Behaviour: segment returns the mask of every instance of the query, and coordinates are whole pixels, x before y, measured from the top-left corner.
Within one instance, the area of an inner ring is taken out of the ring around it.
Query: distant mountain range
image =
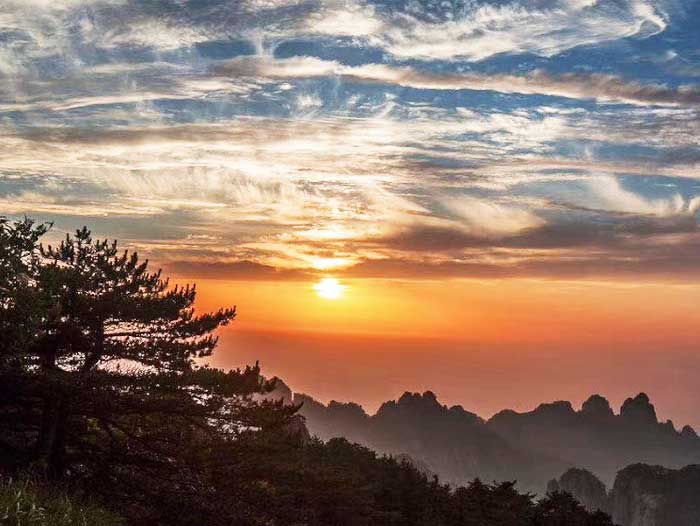
[[[654,407],[644,393],[625,401],[617,415],[603,396],[592,395],[577,412],[569,402],[561,401],[541,405],[531,412],[521,413],[506,409],[486,420],[460,406],[448,407],[440,403],[432,392],[403,394],[398,400],[385,402],[374,415],[368,415],[358,404],[333,402],[325,405],[306,395],[294,393],[280,380],[272,397],[284,399],[286,403],[301,404],[300,412],[311,434],[325,440],[334,437],[343,437],[383,453],[410,457],[420,469],[436,474],[445,481],[460,485],[477,477],[486,481],[515,479],[522,490],[544,493],[548,482],[572,467],[586,468],[606,485],[612,484],[617,472],[631,464],[642,463],[677,468],[700,462],[700,438],[689,425],[677,431],[672,422],[659,423]]]
[[[513,411],[501,411],[487,422],[488,427],[511,442],[534,452],[547,452],[573,466],[584,467],[596,474],[605,484],[610,484],[620,469],[635,463],[656,464],[674,468],[700,462],[700,438],[689,425],[678,431],[670,420],[659,423],[654,407],[646,394],[642,393],[625,401],[616,415],[606,399],[598,395],[591,396],[577,412],[568,401],[541,405],[533,411],[521,414]]]

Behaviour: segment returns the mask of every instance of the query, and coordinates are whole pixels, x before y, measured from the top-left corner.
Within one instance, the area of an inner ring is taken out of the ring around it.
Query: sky
[[[594,391],[616,402],[645,389],[665,417],[700,427],[697,342],[700,253],[700,3],[693,0],[4,0],[0,6],[0,215],[52,221],[55,238],[86,223],[97,236],[116,238],[181,280],[199,283],[201,309],[237,304],[240,318],[224,332],[214,364],[232,366],[259,359],[264,369],[320,399],[356,400],[370,408],[407,390],[433,389],[443,400],[486,415],[505,406],[528,410],[543,401],[567,398],[579,403]]]

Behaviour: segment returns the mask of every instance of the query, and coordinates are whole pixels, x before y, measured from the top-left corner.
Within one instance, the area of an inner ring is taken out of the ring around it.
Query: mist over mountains
[[[574,410],[569,402],[558,402],[541,405],[533,411],[520,414],[513,411],[501,411],[487,422],[488,427],[512,442],[535,452],[547,451],[573,466],[584,467],[596,474],[605,484],[611,484],[618,471],[631,464],[642,463],[678,468],[700,461],[700,438],[690,426],[685,426],[679,431],[670,420],[659,422],[654,407],[646,394],[641,393],[624,401],[618,414],[614,413],[607,400],[600,395],[593,395],[584,403],[579,411]]]
[[[477,477],[483,480],[517,480],[521,489],[544,494],[548,482],[573,467],[586,468],[606,485],[612,485],[617,473],[630,464],[642,463],[677,468],[700,462],[700,438],[689,425],[677,430],[671,421],[659,422],[656,412],[647,395],[642,393],[625,401],[617,414],[601,395],[592,395],[578,411],[567,400],[542,404],[532,411],[521,413],[506,409],[486,420],[460,406],[449,407],[440,403],[434,393],[404,393],[398,400],[385,402],[374,415],[368,415],[359,404],[332,401],[326,406],[307,395],[295,394],[281,381],[273,395],[289,403],[301,404],[301,411],[311,434],[325,440],[335,437],[344,437],[382,453],[408,456],[422,469],[440,476],[442,480],[455,484],[462,484]]]
[[[294,403],[303,403],[300,412],[306,419],[310,432],[325,440],[337,436],[344,436],[349,440],[363,444],[379,452],[390,454],[404,454],[424,465],[446,482],[460,484],[478,477],[485,481],[518,479],[521,489],[541,487],[540,483],[565,470],[569,466],[558,459],[522,448],[493,431],[481,417],[458,406],[448,408],[440,404],[432,392],[421,394],[405,393],[399,400],[384,403],[374,415],[367,415],[360,406],[352,403],[345,404],[333,402],[325,406],[304,395],[294,396]]]

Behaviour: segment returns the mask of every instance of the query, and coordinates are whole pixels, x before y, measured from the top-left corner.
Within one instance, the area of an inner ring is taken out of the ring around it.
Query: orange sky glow
[[[696,305],[700,285],[650,283],[535,280],[531,279],[484,280],[391,280],[338,278],[343,295],[332,300],[319,295],[318,282],[197,280],[199,309],[206,310],[236,304],[240,314],[233,324],[222,331],[220,346],[211,361],[215,366],[234,367],[260,360],[265,374],[282,376],[295,391],[307,393],[325,402],[331,399],[360,402],[369,411],[406,390],[433,390],[445,404],[459,404],[486,417],[505,407],[527,410],[542,402],[567,398],[577,405],[595,391],[608,397],[614,406],[639,391],[649,392],[661,419],[672,418],[677,425],[700,424],[696,411],[700,398],[694,386],[700,363],[697,353],[696,331],[700,318]]]

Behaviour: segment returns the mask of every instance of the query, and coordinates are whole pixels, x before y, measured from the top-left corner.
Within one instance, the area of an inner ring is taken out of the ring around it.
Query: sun
[[[333,300],[341,298],[344,294],[346,286],[342,284],[335,278],[323,278],[313,286],[319,297],[326,299],[331,299]]]

